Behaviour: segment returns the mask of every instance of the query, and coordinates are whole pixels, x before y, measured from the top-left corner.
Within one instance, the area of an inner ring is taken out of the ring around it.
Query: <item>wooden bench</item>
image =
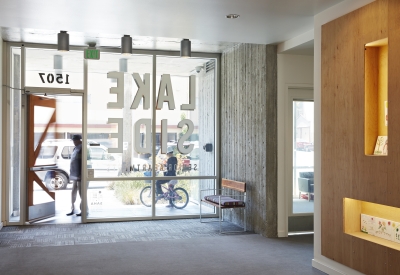
[[[220,229],[220,233],[225,233],[240,232],[242,231],[236,231],[222,232],[222,227],[221,223],[223,220],[223,210],[226,209],[244,208],[244,217],[243,221],[244,225],[243,231],[246,231],[246,183],[227,179],[222,179],[221,185],[221,189],[206,189],[200,190],[200,222],[203,223],[202,218],[202,203],[208,204],[218,208],[219,212],[219,216],[218,220]],[[205,192],[212,193],[211,195],[204,195]],[[237,194],[232,194],[235,190]]]

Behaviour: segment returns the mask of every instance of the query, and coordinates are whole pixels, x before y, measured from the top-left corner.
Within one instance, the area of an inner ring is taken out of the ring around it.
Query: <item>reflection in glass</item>
[[[293,213],[314,213],[314,102],[304,101],[293,101],[293,135],[294,133],[293,143]]]

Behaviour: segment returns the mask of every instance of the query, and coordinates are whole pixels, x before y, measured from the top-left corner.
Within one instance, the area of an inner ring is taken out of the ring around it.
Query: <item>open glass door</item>
[[[44,184],[42,180],[38,175],[39,171],[46,171],[56,169],[56,164],[52,162],[55,151],[50,153],[51,149],[47,148],[47,152],[43,152],[41,145],[46,138],[51,138],[52,134],[56,133],[56,100],[52,98],[30,95],[28,95],[28,122],[27,151],[27,157],[28,163],[27,170],[27,197],[28,221],[32,222],[47,218],[55,215],[55,193],[50,191]],[[50,160],[46,164],[46,159]]]

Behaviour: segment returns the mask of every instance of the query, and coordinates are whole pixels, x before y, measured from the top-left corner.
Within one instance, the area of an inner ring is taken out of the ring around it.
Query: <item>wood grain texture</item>
[[[343,216],[344,220],[344,226],[343,230],[344,232],[350,234],[348,233],[360,232],[361,217],[361,213],[368,214],[363,212],[362,211],[362,202],[358,200],[350,199],[346,198],[343,200],[344,214]]]
[[[227,179],[222,179],[221,186],[227,188],[235,190],[241,192],[246,192],[246,184],[245,182],[241,182]]]
[[[55,122],[56,115],[55,114],[56,104],[56,100],[38,96],[30,95],[28,98],[28,111],[29,115],[28,124],[29,125],[27,133],[28,138],[27,141],[27,148],[28,168],[35,166],[36,159],[39,153],[41,145],[45,137],[50,124]],[[44,132],[40,137],[37,146],[35,146],[35,122],[34,118],[35,110],[35,106],[45,107],[49,108],[54,109],[52,116],[48,122]],[[27,206],[34,206],[34,184],[35,182],[41,186],[43,190],[47,192],[52,199],[55,199],[55,193],[50,193],[46,187],[41,183],[41,181],[36,174],[36,172],[29,170],[27,174]]]
[[[322,255],[366,274],[389,274],[389,265],[394,270],[400,270],[400,261],[388,261],[396,257],[387,255],[399,255],[397,251],[382,245],[370,242],[344,233],[343,206],[343,198],[348,198],[396,207],[400,207],[399,195],[400,165],[400,146],[396,140],[400,140],[400,110],[394,106],[399,106],[400,102],[399,90],[400,86],[399,73],[400,55],[396,53],[399,46],[399,27],[389,27],[395,22],[399,22],[399,1],[391,0],[378,0],[370,4],[322,26],[322,48],[321,138],[321,189],[322,193],[321,212],[321,249]],[[388,78],[389,124],[388,128],[389,144],[389,155],[385,157],[374,157],[366,156],[365,135],[368,126],[364,125],[365,117],[373,112],[366,109],[365,87],[379,85],[379,78],[376,84],[365,82],[364,44],[385,38],[389,39],[388,54]]]
[[[276,82],[277,64],[277,57],[276,46],[241,44],[222,53],[221,98],[221,177],[246,183],[247,193],[247,228],[268,237],[277,237],[277,231],[277,148],[277,86]],[[241,225],[244,221],[241,221],[242,213],[227,213],[226,218]]]

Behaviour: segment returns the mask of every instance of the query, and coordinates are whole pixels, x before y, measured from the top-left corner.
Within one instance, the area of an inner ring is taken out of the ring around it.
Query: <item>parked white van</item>
[[[70,160],[74,147],[72,140],[66,139],[46,139],[43,143],[38,157],[36,161],[35,165],[57,165],[56,169],[49,171],[41,171],[37,172],[38,176],[42,179],[48,189],[53,190],[65,189],[69,182]],[[116,177],[120,174],[121,160],[120,154],[112,154],[108,153],[108,148],[94,141],[88,141],[88,157],[87,168],[91,168],[94,169],[96,177]],[[149,162],[143,159],[135,158],[131,161],[134,167],[139,164],[142,168],[143,164],[149,165]]]

